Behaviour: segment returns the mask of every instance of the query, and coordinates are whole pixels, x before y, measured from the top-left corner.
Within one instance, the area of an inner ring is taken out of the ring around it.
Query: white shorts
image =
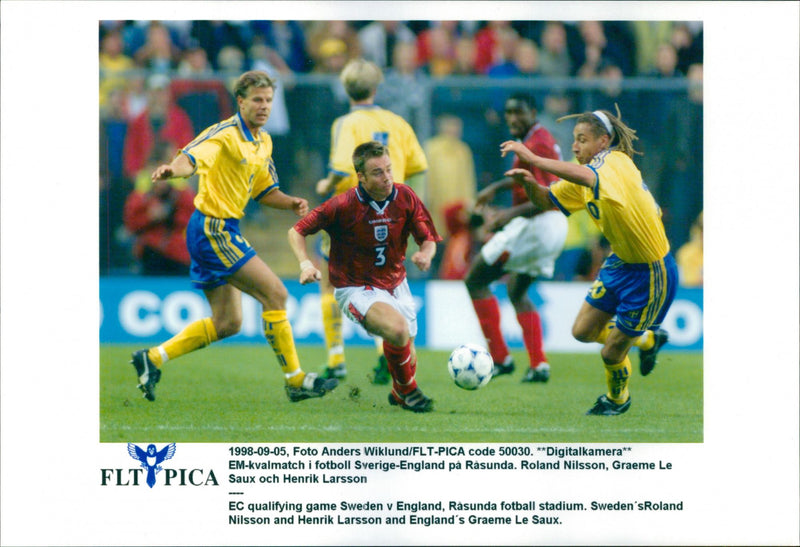
[[[408,321],[410,337],[416,337],[417,330],[416,306],[406,279],[405,279],[391,292],[376,288],[369,288],[362,286],[338,288],[334,288],[334,297],[343,314],[353,321],[363,326],[363,322],[370,307],[377,302],[386,303],[399,312]]]
[[[495,264],[506,252],[508,257],[504,264],[504,271],[527,274],[533,277],[552,277],[556,260],[563,248],[567,233],[567,220],[564,214],[559,211],[552,210],[544,212],[530,218],[516,217],[507,224],[484,245],[480,252],[485,262],[490,265]]]

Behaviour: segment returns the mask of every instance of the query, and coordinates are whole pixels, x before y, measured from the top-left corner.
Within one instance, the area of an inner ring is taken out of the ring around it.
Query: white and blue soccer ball
[[[494,366],[493,359],[486,349],[476,344],[463,344],[455,349],[451,354],[448,361],[448,370],[455,384],[462,389],[475,390],[487,385],[491,379]]]

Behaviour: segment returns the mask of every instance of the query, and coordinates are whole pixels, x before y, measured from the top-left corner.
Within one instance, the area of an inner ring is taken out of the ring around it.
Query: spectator
[[[220,50],[227,46],[234,46],[245,52],[252,41],[249,36],[249,31],[245,22],[209,20],[194,20],[191,25],[190,36],[199,43],[200,47],[206,51],[209,60],[213,63],[217,61]]]
[[[178,75],[183,78],[206,78],[214,76],[214,71],[209,61],[207,52],[201,47],[197,41],[193,41],[183,52],[177,68]]]
[[[304,29],[298,21],[282,21],[262,20],[251,22],[251,28],[255,39],[261,38],[266,46],[272,48],[283,60],[288,67],[295,73],[303,73],[310,72],[313,68],[311,60],[306,49],[306,38]]]
[[[128,128],[128,120],[126,106],[126,89],[120,86],[109,90],[108,98],[105,105],[100,111],[100,161],[101,175],[105,180],[116,181],[125,176],[123,165],[125,139]]]
[[[185,229],[194,210],[193,200],[195,195],[184,179],[176,179],[151,181],[150,174],[161,161],[170,161],[173,151],[169,146],[161,145],[155,149],[153,161],[144,167],[137,177],[135,187],[126,200],[124,211],[124,220],[127,230],[135,236],[134,255],[139,262],[141,274],[149,276],[170,275],[178,275],[185,276],[189,274],[190,259],[185,240]]]
[[[644,75],[652,71],[656,63],[657,52],[659,45],[669,40],[673,33],[674,22],[669,21],[633,21],[629,23],[635,39],[635,53],[636,73],[639,75]]]
[[[169,143],[175,151],[193,138],[194,134],[191,120],[185,111],[171,100],[168,77],[161,74],[154,74],[148,80],[148,104],[146,109],[129,123],[124,148],[124,169],[127,176],[133,178],[145,166],[157,142]]]
[[[226,74],[241,73],[245,67],[245,55],[243,51],[236,46],[232,45],[227,45],[220,49],[216,59],[216,66],[219,72]],[[252,47],[251,49],[251,57],[252,55]]]
[[[391,61],[395,44],[399,42],[416,43],[416,35],[401,21],[375,21],[362,28],[358,33],[363,58],[377,64],[379,68],[386,69]]]
[[[338,38],[326,38],[320,45],[317,51],[318,58],[318,62],[315,66],[315,72],[330,74],[338,74],[348,61],[348,46],[344,41]]]
[[[440,21],[434,23],[428,28],[420,32],[417,37],[417,54],[418,66],[423,67],[428,74],[435,77],[442,77],[450,74],[454,70],[456,53],[455,49],[458,38],[464,34],[460,28],[458,21]]]
[[[420,38],[417,43],[417,48],[422,47],[426,47],[426,51],[423,56],[418,52],[418,65],[423,67],[427,73],[434,77],[441,77],[449,75],[453,71],[455,64],[455,36],[444,26],[436,26],[427,30]]]
[[[394,49],[392,67],[386,71],[384,81],[379,87],[376,102],[409,122],[417,133],[429,134],[425,108],[427,99],[426,87],[423,81],[425,77],[423,71],[417,67],[417,55],[416,44],[401,42],[396,44]]]
[[[515,57],[520,40],[519,36],[515,30],[509,27],[503,27],[498,29],[495,35],[496,42],[495,43],[493,61],[486,70],[486,74],[490,77],[495,78],[502,78],[515,76],[519,74],[519,70],[515,63]],[[502,110],[502,97],[498,108]]]
[[[501,33],[506,33],[506,36],[510,36],[509,31],[516,35],[509,21],[490,21],[475,33],[475,69],[477,73],[485,74],[491,66],[495,65],[505,60],[498,49],[501,41]]]
[[[313,61],[315,70],[323,63],[325,55],[321,50],[325,41],[330,39],[339,40],[344,44],[343,54],[344,60],[339,68],[330,72],[338,74],[347,61],[359,57],[361,49],[358,36],[355,30],[349,22],[345,21],[316,21],[311,23],[310,29],[307,34],[308,51]]]
[[[461,37],[455,41],[455,51],[454,66],[452,72],[453,75],[473,75],[477,73],[475,65],[476,53],[476,45],[473,37]]]
[[[581,21],[578,26],[584,47],[580,53],[581,57],[577,63],[578,68],[577,75],[582,78],[586,79],[597,77],[601,68],[609,64],[617,65],[622,70],[623,74],[627,74],[629,64],[627,54],[623,47],[620,43],[611,40],[607,37],[603,23],[599,21]]]
[[[678,57],[677,66],[678,70],[683,74],[688,74],[689,67],[694,64],[699,64],[703,62],[703,35],[702,26],[694,31],[688,23],[678,23],[674,27],[669,41],[675,49]]]
[[[655,65],[653,69],[646,74],[649,76],[659,78],[670,78],[681,77],[682,75],[677,69],[678,57],[674,46],[668,42],[664,42],[658,46],[656,54]]]
[[[108,98],[110,91],[125,84],[125,77],[122,73],[134,69],[135,65],[132,59],[123,53],[123,43],[122,36],[119,30],[113,29],[105,33],[101,40],[99,58],[100,80],[100,108],[104,107]]]
[[[536,76],[540,75],[539,55],[539,50],[534,41],[529,39],[522,39],[517,44],[516,50],[514,53],[514,63],[518,71],[518,75],[525,76]]]
[[[565,27],[561,22],[552,21],[545,24],[541,37],[541,48],[539,52],[539,67],[542,75],[550,77],[567,77],[571,75],[572,71],[572,63],[567,46],[567,35]]]
[[[462,140],[463,124],[461,118],[452,114],[443,114],[436,119],[436,134],[424,143],[424,150],[429,164],[426,184],[425,201],[438,233],[445,234],[449,231],[445,215],[446,210],[456,204],[460,204],[469,208],[474,204],[477,188],[473,154],[468,145]]]
[[[174,69],[177,65],[178,53],[178,48],[173,44],[168,28],[158,21],[152,21],[147,28],[146,41],[136,52],[134,56],[137,65],[148,69],[153,72],[158,72],[165,73]]]
[[[688,287],[703,287],[703,212],[701,211],[691,228],[691,233],[689,241],[682,245],[676,253],[676,259],[678,267],[681,286]]]

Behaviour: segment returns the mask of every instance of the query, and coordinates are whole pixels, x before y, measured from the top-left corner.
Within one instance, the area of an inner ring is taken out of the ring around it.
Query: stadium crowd
[[[474,176],[457,175],[464,185],[465,203],[446,202],[431,211],[438,225],[449,224],[441,235],[459,234],[461,270],[467,257],[463,250],[469,199],[508,167],[496,148],[507,136],[502,117],[503,103],[519,81],[532,85],[541,121],[557,138],[565,159],[571,159],[571,125],[554,123],[562,115],[597,108],[612,109],[616,101],[638,129],[644,155],[639,161],[648,184],[662,207],[667,233],[675,251],[690,240],[690,227],[702,210],[702,87],[703,35],[702,22],[648,21],[188,21],[99,21],[101,273],[144,272],[137,258],[142,256],[141,228],[125,222],[126,202],[150,191],[140,177],[169,150],[178,150],[200,130],[234,113],[230,84],[243,70],[260,69],[278,79],[273,109],[266,127],[275,144],[274,159],[282,187],[310,199],[314,194],[313,184],[324,174],[329,150],[331,121],[347,111],[347,98],[336,77],[347,61],[362,56],[381,67],[386,75],[375,102],[407,119],[424,142],[430,163],[442,169],[422,193],[425,200],[446,190],[435,185],[450,179],[445,169],[463,173],[463,162],[446,161],[452,149],[473,164]],[[580,258],[560,261],[555,279],[591,279],[604,243],[580,218],[571,221],[565,256]],[[433,272],[459,270],[452,263]]]

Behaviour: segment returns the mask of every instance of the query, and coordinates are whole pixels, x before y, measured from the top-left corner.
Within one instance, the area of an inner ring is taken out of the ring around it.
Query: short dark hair
[[[531,110],[539,110],[535,98],[531,94],[523,92],[516,92],[511,95],[506,99],[506,103],[512,100],[514,100],[520,103],[524,103]]]
[[[352,158],[353,163],[356,173],[364,173],[366,162],[370,159],[389,155],[388,147],[385,146],[377,141],[368,141],[357,146],[353,153]]]
[[[253,87],[261,88],[268,87],[275,89],[275,84],[271,77],[266,72],[254,70],[251,70],[241,75],[236,81],[234,85],[234,93],[235,97],[247,97],[250,88]]]

